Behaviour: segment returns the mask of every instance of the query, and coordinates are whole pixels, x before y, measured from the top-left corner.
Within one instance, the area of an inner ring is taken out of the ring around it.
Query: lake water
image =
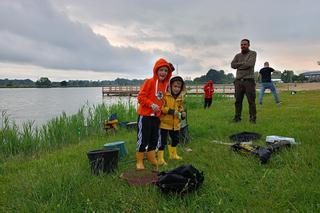
[[[25,122],[31,120],[35,122],[35,125],[45,124],[49,120],[60,115],[62,112],[66,112],[67,115],[71,115],[75,113],[83,106],[87,104],[90,106],[105,103],[111,105],[119,102],[126,103],[130,100],[132,103],[136,104],[136,98],[132,97],[102,96],[102,87],[95,87],[93,88],[8,88],[0,89],[0,120],[2,121],[2,112],[6,111],[10,121],[13,121],[20,125]],[[2,123],[1,121],[0,126],[1,127]]]

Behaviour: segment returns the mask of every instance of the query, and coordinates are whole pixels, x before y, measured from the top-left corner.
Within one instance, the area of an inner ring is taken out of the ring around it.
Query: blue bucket
[[[115,141],[117,142],[108,143],[104,144],[104,148],[105,150],[112,149],[119,149],[119,159],[121,160],[125,158],[128,154],[128,151],[126,147],[125,146],[125,142],[123,141]]]

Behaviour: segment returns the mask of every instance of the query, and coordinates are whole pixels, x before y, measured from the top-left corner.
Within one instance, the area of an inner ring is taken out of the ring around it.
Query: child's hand
[[[181,119],[181,113],[179,112],[177,112],[176,115],[179,119],[180,121]]]
[[[160,112],[159,106],[158,105],[153,103],[151,106],[152,110],[155,112]]]

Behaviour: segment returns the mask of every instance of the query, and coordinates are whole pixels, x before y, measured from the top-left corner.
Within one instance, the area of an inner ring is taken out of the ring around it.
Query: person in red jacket
[[[145,81],[141,87],[138,96],[138,101],[139,105],[138,109],[137,138],[136,163],[136,170],[142,170],[145,168],[143,162],[144,155],[145,151],[147,151],[146,155],[148,160],[152,165],[157,166],[156,154],[155,150],[160,136],[160,121],[159,117],[161,113],[161,109],[164,102],[164,98],[168,85],[170,79],[174,70],[173,65],[161,57],[155,64],[153,70],[153,77]]]
[[[205,95],[204,103],[204,107],[205,109],[210,107],[212,103],[213,94],[214,92],[213,81],[211,80],[209,80],[207,84],[204,85],[204,97]]]

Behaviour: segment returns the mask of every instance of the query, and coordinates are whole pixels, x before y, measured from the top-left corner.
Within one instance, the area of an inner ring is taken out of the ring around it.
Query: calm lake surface
[[[67,115],[71,115],[75,113],[83,106],[87,104],[90,106],[105,103],[111,105],[119,102],[126,103],[130,101],[135,104],[137,102],[135,97],[102,96],[102,87],[95,87],[93,88],[9,88],[0,89],[0,120],[2,121],[2,112],[6,111],[10,121],[13,121],[20,126],[23,123],[27,121],[34,121],[37,126],[45,123],[49,120],[60,115],[62,112],[66,112]],[[0,126],[1,127],[2,123],[1,121]]]

